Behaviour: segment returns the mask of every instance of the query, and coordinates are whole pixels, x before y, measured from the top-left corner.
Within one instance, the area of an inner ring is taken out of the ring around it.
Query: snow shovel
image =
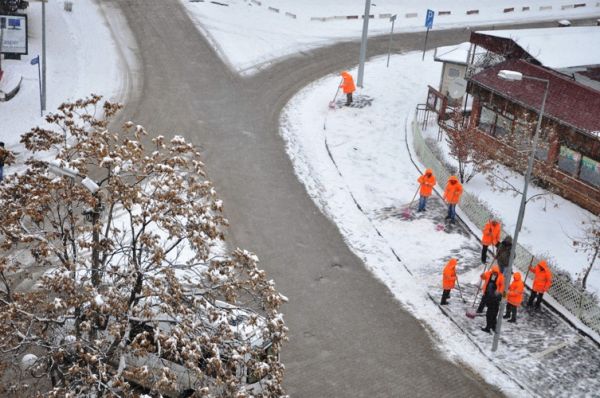
[[[420,187],[419,185],[411,201],[403,210],[402,214],[403,218],[408,219],[410,219],[412,216],[411,207],[419,191]]]
[[[329,102],[329,108],[334,109],[336,108],[335,103],[335,101],[340,90],[341,85],[343,81],[343,78],[340,82],[340,83],[338,86],[335,94],[332,101]]]

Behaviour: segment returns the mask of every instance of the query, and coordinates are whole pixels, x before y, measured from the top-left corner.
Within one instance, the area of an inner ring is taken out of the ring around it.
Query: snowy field
[[[561,320],[545,311],[541,318],[525,313],[517,326],[504,326],[507,331],[498,353],[490,357],[491,337],[479,331],[485,320],[467,321],[463,314],[468,305],[462,305],[455,296],[449,319],[441,315],[439,307],[435,304],[441,293],[441,270],[451,256],[460,259],[457,271],[469,306],[473,300],[481,272],[479,240],[457,227],[440,230],[439,226],[444,224],[445,207],[437,198],[433,199],[427,212],[408,222],[402,218],[405,205],[411,201],[417,187],[416,180],[419,174],[409,157],[404,129],[410,127],[416,104],[424,101],[426,84],[435,85],[439,80],[441,64],[434,62],[430,51],[422,62],[420,53],[393,56],[387,69],[385,57],[374,59],[365,67],[365,89],[356,92],[356,103],[368,104],[364,108],[344,107],[332,110],[326,106],[340,78],[334,75],[323,78],[300,91],[285,108],[281,118],[281,132],[298,176],[319,208],[336,223],[349,246],[375,275],[385,283],[398,300],[439,333],[437,338],[450,357],[469,364],[491,383],[501,385],[502,373],[507,372],[525,387],[531,370],[535,373],[547,368],[552,375],[537,378],[535,390],[562,396],[587,394],[596,383],[578,382],[559,393],[545,385],[549,381],[576,380],[579,371],[587,375],[598,370],[594,364],[591,369],[564,367],[560,355],[572,355],[571,347],[555,357],[540,355],[565,340],[577,342],[575,331]],[[559,198],[555,198],[561,205],[545,213],[536,205],[529,205],[521,242],[527,244],[548,243],[536,251],[560,249],[566,239],[552,228],[552,222],[564,228],[592,215]],[[478,178],[464,188],[499,206],[492,207],[507,219],[509,231],[513,225],[520,199],[487,191]],[[407,71],[419,69],[420,75],[415,79],[405,75]],[[552,330],[561,329],[561,335],[548,336],[549,324]],[[510,389],[504,391],[511,395],[522,396],[523,391]],[[535,219],[542,229],[530,226]],[[465,339],[471,340],[474,344],[465,344]]]
[[[47,46],[47,112],[54,112],[62,102],[82,98],[94,93],[114,101],[124,101],[133,84],[129,71],[136,69],[134,59],[127,49],[131,47],[122,44],[132,39],[126,25],[114,8],[92,0],[78,0],[73,6],[73,12],[64,11],[62,2],[48,2],[46,6]],[[5,142],[7,148],[18,153],[23,151],[19,136],[35,126],[45,126],[44,120],[40,115],[40,103],[37,65],[30,65],[30,60],[41,53],[41,2],[31,2],[27,10],[29,25],[29,54],[22,56],[21,60],[3,60],[3,68],[9,73],[22,75],[23,79],[19,93],[9,102],[0,102],[0,141]],[[15,172],[18,167],[5,167],[5,173]],[[17,163],[24,161],[18,157]]]
[[[364,12],[364,0],[222,0],[215,2],[207,0],[181,0],[200,29],[231,68],[242,74],[252,74],[267,67],[281,57],[340,41],[358,39],[362,31],[362,19],[346,19],[347,16],[361,16]],[[567,18],[600,16],[600,2],[587,2],[585,7],[572,7],[577,1],[537,0],[505,1],[483,0],[479,1],[465,0],[450,1],[446,0],[381,0],[372,2],[370,14],[375,16],[369,23],[369,35],[389,34],[391,26],[389,15],[398,14],[393,32],[423,31],[426,9],[436,10],[433,30],[437,30],[458,27],[509,23],[530,20],[557,20]],[[477,9],[478,13],[466,13]],[[504,11],[513,8],[511,12]]]

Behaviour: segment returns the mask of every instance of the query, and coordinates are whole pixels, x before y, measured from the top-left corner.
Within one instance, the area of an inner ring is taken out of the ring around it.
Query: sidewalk
[[[479,316],[474,319],[466,317],[466,310],[471,308],[478,286],[479,276],[483,269],[480,259],[481,246],[478,240],[471,235],[464,224],[459,222],[448,229],[432,233],[461,235],[467,241],[448,255],[458,258],[457,274],[466,303],[462,303],[458,289],[453,290],[450,305],[440,308],[440,315],[446,315],[462,330],[471,342],[503,372],[517,384],[533,395],[559,397],[590,396],[600,391],[600,351],[594,342],[580,334],[561,317],[543,305],[540,312],[529,312],[520,307],[516,325],[503,321],[500,342],[507,349],[492,353],[491,348],[493,336],[480,330],[485,324],[485,316]],[[405,220],[403,208],[387,208],[377,213],[377,217],[371,218],[380,231],[395,229],[409,229],[408,223],[430,224],[432,232],[445,224],[446,207],[438,197],[431,197],[425,214],[413,212],[414,220]],[[410,269],[416,279],[427,285],[431,299],[440,303],[443,262],[423,268]]]

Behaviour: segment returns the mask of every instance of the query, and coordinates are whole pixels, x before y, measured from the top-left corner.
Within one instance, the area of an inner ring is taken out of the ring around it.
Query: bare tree
[[[449,154],[458,162],[457,173],[461,183],[465,183],[469,181],[480,172],[486,170],[490,167],[490,163],[487,157],[478,138],[480,134],[475,126],[471,126],[465,122],[460,111],[452,112],[450,121],[443,125],[444,129],[447,133],[446,138],[449,148]]]
[[[573,244],[577,251],[587,253],[588,263],[582,271],[581,278],[580,278],[583,289],[586,289],[588,277],[597,259],[600,252],[600,220],[598,217],[587,222],[583,222],[583,230],[584,234],[579,238],[573,240]]]
[[[223,242],[227,222],[222,213],[222,204],[206,174],[197,149],[181,137],[149,139],[144,127],[128,122],[120,132],[109,131],[109,123],[121,107],[94,97],[61,105],[58,112],[46,118],[55,129],[34,128],[21,139],[31,154],[26,172],[8,177],[0,190],[1,243],[0,278],[0,390],[2,396],[135,396],[134,382],[157,394],[185,389],[197,396],[248,397],[250,381],[260,381],[261,390],[252,392],[254,396],[273,397],[282,395],[283,366],[278,357],[287,332],[279,309],[285,299],[259,267],[256,255],[238,248],[228,253]],[[42,277],[31,282],[35,288],[20,292],[14,280],[28,278],[25,252],[46,269]],[[55,154],[52,168],[72,173],[72,177],[49,174],[49,162],[34,158],[47,151]]]
[[[501,192],[511,192],[515,196],[522,194],[520,184],[514,185],[511,181],[512,171],[503,167],[503,164],[518,172],[526,170],[530,154],[535,149],[535,156],[542,160],[535,163],[534,171],[530,182],[547,188],[543,181],[543,176],[548,174],[552,167],[543,160],[548,153],[553,140],[557,140],[554,126],[546,125],[541,129],[536,149],[533,148],[533,138],[537,122],[536,115],[526,111],[519,113],[511,124],[504,126],[503,133],[495,135],[499,145],[482,147],[488,157],[496,162],[485,169],[485,174],[491,189]],[[527,198],[527,202],[541,199],[551,192],[545,192],[533,195]]]

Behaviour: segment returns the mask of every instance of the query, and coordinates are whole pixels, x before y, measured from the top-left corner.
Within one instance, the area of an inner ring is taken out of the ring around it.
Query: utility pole
[[[363,28],[359,59],[359,66],[357,80],[357,85],[362,88],[363,86],[364,65],[366,56],[367,46],[368,27],[370,12],[370,8],[371,0],[365,0],[365,11],[363,17]]]
[[[47,68],[46,59],[47,61],[46,54],[46,15],[45,10],[46,0],[42,0],[42,110],[46,110],[46,66]]]
[[[389,63],[391,51],[392,37],[394,28],[394,24],[397,17],[397,14],[396,14],[391,17],[390,18],[391,23],[392,22],[389,40],[388,50],[388,54],[386,67],[389,67]]]

